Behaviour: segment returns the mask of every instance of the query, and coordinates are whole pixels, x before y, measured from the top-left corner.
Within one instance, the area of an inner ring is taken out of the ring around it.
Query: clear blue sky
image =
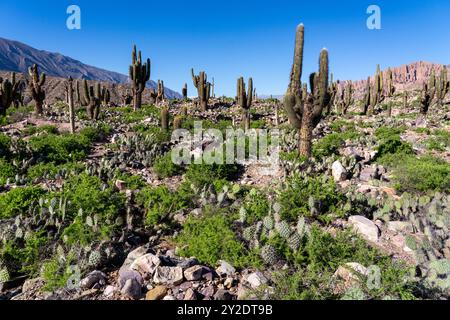
[[[330,67],[336,78],[345,79],[362,79],[373,73],[378,62],[383,68],[421,60],[439,63],[450,63],[450,0],[350,0],[346,1],[302,0],[255,1],[251,0],[198,1],[161,1],[49,0],[33,1],[0,1],[0,36],[20,41],[37,48],[61,53],[95,66],[127,74],[132,44],[136,43],[145,57],[150,57],[152,61],[152,80],[163,79],[168,87],[180,91],[183,84],[187,81],[191,95],[193,91],[189,68],[194,67],[196,71],[205,70],[210,77],[215,76],[216,93],[234,96],[236,79],[240,76],[252,76],[258,92],[262,94],[283,94],[287,86],[292,59],[295,28],[302,21],[305,25],[305,41],[304,76],[317,69],[317,60],[321,48],[326,47],[330,53]],[[371,4],[378,4],[382,10],[382,30],[374,31],[366,29],[366,9]],[[82,29],[70,31],[66,28],[66,8],[71,4],[79,4],[82,14]]]

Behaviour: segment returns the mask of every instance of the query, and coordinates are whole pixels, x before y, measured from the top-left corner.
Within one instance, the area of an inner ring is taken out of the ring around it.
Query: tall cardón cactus
[[[84,99],[84,104],[86,105],[86,109],[88,116],[91,120],[97,120],[100,113],[100,109],[101,105],[107,105],[109,102],[110,92],[105,88],[101,87],[100,83],[96,83],[95,87],[93,86],[89,86],[86,80],[83,81]]]
[[[184,100],[187,100],[188,96],[187,96],[188,94],[187,83],[185,83],[182,89],[182,95]]]
[[[249,130],[250,128],[251,115],[250,114],[250,108],[252,104],[253,98],[253,82],[252,78],[249,78],[248,83],[248,92],[246,92],[244,78],[240,77],[237,81],[237,101],[238,105],[242,108],[243,113],[242,114],[242,121],[244,125],[244,130]]]
[[[361,110],[361,114],[366,115],[370,106],[371,100],[371,85],[370,78],[369,76],[366,83],[366,87],[364,96],[362,101]]]
[[[422,115],[426,115],[434,98],[435,94],[435,89],[434,87],[430,87],[426,82],[424,82],[420,97],[421,108],[420,111]]]
[[[395,92],[395,88],[393,78],[393,73],[391,69],[389,68],[387,72],[387,96],[390,98],[392,98]]]
[[[32,97],[35,102],[35,112],[39,115],[43,113],[43,103],[46,97],[43,87],[45,83],[46,79],[46,74],[42,72],[39,76],[38,67],[36,63],[31,67],[29,67],[28,72],[31,79],[27,81]]]
[[[192,78],[194,86],[197,88],[200,107],[202,111],[206,111],[208,107],[208,101],[210,97],[211,89],[211,84],[207,81],[207,77],[206,73],[202,70],[197,77],[194,73],[194,69],[192,67],[191,72]]]
[[[383,75],[380,69],[380,65],[377,65],[377,71],[374,77],[373,87],[372,87],[370,96],[371,102],[368,110],[368,114],[372,114],[375,112],[375,108],[382,102],[384,101],[385,97],[384,93],[383,80]]]
[[[16,81],[16,74],[11,72],[11,81],[7,79],[0,78],[0,115],[5,115],[7,110],[13,102],[17,99],[20,94],[19,89],[20,85],[20,81]]]
[[[341,92],[339,104],[339,107],[341,115],[345,115],[347,112],[350,105],[354,102],[353,95],[354,91],[352,81],[347,81],[349,82],[346,82],[345,86],[342,87]]]
[[[290,82],[284,98],[284,106],[290,122],[295,128],[299,130],[299,154],[307,157],[311,157],[312,133],[314,128],[320,121],[324,107],[329,103],[328,82],[328,52],[325,48],[321,51],[319,61],[319,72],[310,74],[310,93],[307,92],[306,84],[302,86],[301,79],[302,71],[304,40],[304,27],[301,23],[297,28],[296,33],[294,57],[290,78]]]
[[[129,68],[129,76],[131,80],[132,84],[133,101],[134,111],[141,107],[142,103],[142,94],[144,91],[146,84],[146,82],[150,80],[151,66],[150,59],[147,59],[146,63],[142,64],[142,59],[141,50],[137,53],[136,49],[136,45],[134,45],[132,55],[132,63]]]
[[[75,132],[75,119],[74,100],[74,91],[73,81],[72,77],[69,77],[66,84],[66,88],[68,101],[69,110],[70,130],[73,135]]]
[[[337,95],[338,89],[339,79],[337,82],[333,82],[333,74],[331,73],[330,77],[329,94],[330,98],[326,111],[326,115],[330,115],[333,109],[336,102]]]
[[[162,102],[163,102],[165,98],[164,85],[164,81],[160,80],[158,80],[157,87],[157,94],[156,101],[157,103]]]
[[[436,97],[438,106],[442,106],[444,101],[445,97],[450,90],[450,83],[448,79],[448,75],[447,68],[444,66],[441,70],[439,79],[436,80]]]

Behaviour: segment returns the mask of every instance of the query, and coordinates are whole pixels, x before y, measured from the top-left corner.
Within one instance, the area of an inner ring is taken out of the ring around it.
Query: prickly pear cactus
[[[88,261],[89,266],[94,267],[96,267],[100,265],[102,261],[102,256],[100,252],[96,250],[95,250],[91,252],[89,256]]]
[[[5,268],[4,268],[0,270],[0,283],[8,282],[10,280],[10,276],[8,270]]]
[[[283,239],[288,239],[291,233],[291,231],[289,225],[286,221],[281,221],[276,223],[275,224],[275,229]]]
[[[269,245],[265,245],[261,250],[261,257],[266,264],[271,265],[276,264],[278,261],[278,255],[276,250],[273,246]]]

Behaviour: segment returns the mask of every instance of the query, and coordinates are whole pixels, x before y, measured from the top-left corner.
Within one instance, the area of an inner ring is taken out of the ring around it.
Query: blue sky
[[[50,0],[34,1],[0,1],[0,37],[17,40],[37,48],[62,53],[88,64],[126,74],[130,63],[132,43],[136,43],[145,58],[150,57],[152,61],[152,80],[163,79],[168,87],[180,91],[183,84],[187,81],[191,95],[193,91],[189,68],[194,67],[196,71],[205,70],[209,77],[215,77],[216,93],[234,96],[236,79],[240,76],[253,77],[254,85],[260,94],[283,94],[287,86],[292,58],[296,24],[303,22],[305,26],[304,79],[311,72],[316,70],[320,48],[327,47],[330,55],[330,68],[337,79],[363,79],[374,72],[377,62],[384,68],[420,60],[441,63],[450,63],[450,0],[356,0],[338,1],[310,0],[246,1],[242,0],[210,1],[201,0],[193,1],[160,1]],[[382,30],[367,30],[366,25],[366,8],[372,4],[380,5],[382,12]],[[81,7],[82,29],[69,31],[66,27],[66,8],[73,3]]]

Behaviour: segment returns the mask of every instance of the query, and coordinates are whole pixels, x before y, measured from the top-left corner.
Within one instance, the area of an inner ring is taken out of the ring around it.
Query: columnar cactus
[[[161,128],[163,131],[167,131],[168,130],[169,120],[169,113],[167,107],[163,107],[161,110]]]
[[[137,55],[136,46],[134,46],[132,54],[132,64],[129,68],[129,75],[132,82],[133,101],[133,105],[135,110],[141,107],[142,103],[142,94],[145,88],[147,82],[150,78],[150,67],[151,69],[150,59],[147,59],[146,63],[142,64],[141,50]]]
[[[380,69],[380,65],[377,65],[377,71],[374,77],[374,81],[373,86],[371,90],[371,101],[369,109],[369,114],[373,114],[375,110],[375,109],[380,103],[384,101],[385,98],[383,86],[383,77],[382,73]]]
[[[121,95],[122,101],[122,105],[125,106],[129,105],[132,101],[133,99],[131,95],[130,96],[130,92],[128,89]]]
[[[46,79],[46,74],[42,72],[39,76],[38,67],[36,63],[31,67],[29,67],[28,72],[31,79],[28,82],[28,86],[29,86],[32,97],[35,102],[35,110],[36,114],[43,114],[43,103],[46,96],[43,87],[45,83]]]
[[[15,73],[11,73],[11,82],[7,79],[3,80],[4,79],[0,77],[0,115],[5,115],[6,111],[17,97],[20,94],[18,89],[19,89],[20,82],[16,80],[16,75]]]
[[[173,126],[174,130],[180,129],[182,127],[183,117],[182,115],[178,115],[177,117],[176,115],[173,121]]]
[[[437,78],[436,85],[436,94],[437,102],[438,106],[442,106],[443,102],[444,99],[446,95],[450,90],[450,83],[448,79],[448,75],[446,67],[444,66],[441,70],[440,76],[438,80]]]
[[[425,83],[423,84],[423,88],[421,92],[420,99],[421,107],[421,111],[420,109],[421,114],[426,115],[428,111],[432,101],[435,95],[435,88],[433,87],[429,87],[429,84]]]
[[[353,85],[351,81],[348,81],[345,86],[346,87],[342,87],[339,105],[340,107],[340,112],[343,116],[344,115],[346,114],[350,105],[354,102],[353,98],[354,88],[353,90]]]
[[[196,88],[197,88],[200,107],[202,111],[206,111],[208,107],[208,101],[210,97],[211,89],[211,84],[207,81],[207,77],[206,73],[202,70],[197,77],[194,73],[194,69],[192,67],[191,71],[193,83]]]
[[[336,101],[338,88],[339,81],[335,82],[333,82],[333,75],[331,72],[330,79],[329,92],[330,100],[327,106],[326,114],[328,115],[331,114],[332,111]]]
[[[69,77],[67,81],[66,87],[67,93],[69,110],[70,130],[73,135],[75,132],[75,119],[74,100],[74,92],[73,81],[72,77]]]
[[[361,110],[361,114],[366,115],[370,106],[371,100],[371,88],[370,77],[368,77],[366,85],[365,94],[363,98]]]
[[[76,81],[75,86],[75,98],[78,106],[81,107],[83,103],[83,101],[82,97],[80,93],[80,86],[79,81]]]
[[[391,69],[389,68],[387,72],[387,94],[389,98],[393,97],[393,96],[395,92],[395,87],[393,83],[393,74]]]
[[[89,86],[86,80],[83,81],[84,95],[84,104],[86,105],[86,109],[88,117],[92,120],[97,120],[100,112],[100,105],[108,101],[109,92],[104,87],[102,90],[100,83],[98,83],[94,86]]]
[[[251,117],[250,112],[250,108],[252,104],[253,96],[253,83],[252,78],[249,78],[248,83],[248,92],[246,92],[245,83],[243,77],[240,77],[237,81],[237,101],[238,105],[242,108],[243,113],[242,114],[242,121],[244,125],[245,130],[250,130],[250,123]]]
[[[319,67],[319,72],[310,74],[310,93],[307,92],[306,84],[302,87],[301,79],[303,58],[304,36],[304,26],[302,24],[297,27],[295,44],[294,59],[292,67],[289,86],[284,98],[284,106],[290,122],[295,128],[299,130],[300,137],[299,142],[299,153],[309,158],[311,154],[312,136],[313,129],[320,121],[324,107],[329,103],[328,84],[328,52],[325,48],[320,52]]]
[[[187,100],[188,96],[187,97],[188,92],[187,87],[187,83],[185,83],[182,89],[182,95],[184,100]]]
[[[165,98],[164,86],[164,82],[162,80],[158,80],[157,87],[157,93],[156,102],[158,102],[156,103],[163,102]]]

